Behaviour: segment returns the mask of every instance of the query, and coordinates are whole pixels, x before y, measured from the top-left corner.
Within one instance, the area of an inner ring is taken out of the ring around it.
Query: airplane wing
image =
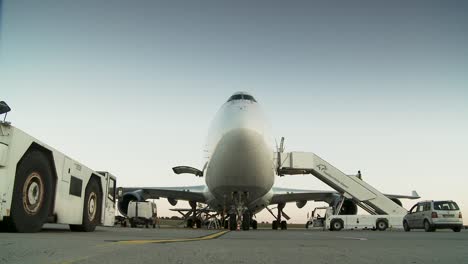
[[[270,204],[286,203],[290,202],[305,201],[323,201],[329,203],[340,195],[338,192],[334,191],[307,190],[298,189],[281,188],[273,187],[273,196]],[[411,195],[404,195],[384,194],[389,198],[416,199],[421,198],[416,191],[413,191]]]
[[[206,203],[206,198],[204,194],[206,186],[202,185],[198,186],[174,187],[123,187],[122,190],[124,196],[128,194],[135,194],[136,196],[141,195],[143,199],[159,199],[160,197],[173,199],[178,200],[183,200],[204,203]]]
[[[393,198],[412,199],[418,199],[420,198],[419,194],[415,191],[414,192],[413,190],[411,195],[403,195],[387,194],[383,194],[386,196],[391,199]]]
[[[286,188],[281,188],[273,187],[273,196],[270,204],[275,204],[292,202],[303,201],[311,201],[309,200],[318,201],[323,201],[329,203],[331,203],[335,198],[339,197],[339,193],[335,191],[311,190],[294,189]]]

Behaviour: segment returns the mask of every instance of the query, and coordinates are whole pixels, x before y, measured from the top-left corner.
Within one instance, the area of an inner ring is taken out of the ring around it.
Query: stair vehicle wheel
[[[275,219],[273,222],[272,220],[272,228],[273,230],[277,230],[278,228],[278,223]]]
[[[89,181],[85,191],[85,195],[83,213],[83,219],[81,225],[70,225],[70,229],[73,231],[86,232],[90,232],[94,231],[96,227],[100,222],[101,215],[102,196],[99,187],[98,183],[95,179],[91,178]]]
[[[7,229],[11,231],[22,232],[37,232],[41,230],[42,226],[46,221],[49,213],[53,197],[53,185],[52,172],[47,157],[40,151],[33,150],[25,155],[18,165],[14,185],[14,189],[11,207],[11,212],[9,220],[7,224]]]
[[[404,221],[403,223],[403,227],[405,232],[409,232],[411,230],[407,222],[408,221]]]
[[[285,221],[281,221],[281,230],[287,230],[287,222]]]
[[[381,231],[385,231],[388,227],[388,225],[386,221],[381,219],[382,220],[378,220],[376,224],[376,226],[377,230]]]
[[[331,231],[340,231],[343,227],[343,223],[342,221],[338,219],[335,219],[331,221],[330,228]]]

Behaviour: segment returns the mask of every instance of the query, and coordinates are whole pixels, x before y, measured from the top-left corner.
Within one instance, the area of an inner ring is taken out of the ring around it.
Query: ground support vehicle
[[[333,207],[318,207],[312,212],[312,216],[306,224],[306,228],[323,228],[324,230],[337,231],[344,229],[363,229],[384,231],[389,228],[396,229],[402,228],[402,223],[403,215],[337,215],[333,213]],[[318,209],[325,209],[326,213],[322,216],[315,211]]]
[[[116,178],[108,172],[98,172],[91,169],[8,123],[3,120],[0,124],[0,230],[23,232],[35,232],[40,231],[44,223],[49,222],[54,223],[69,224],[72,231],[93,231],[97,225],[113,226],[114,222],[115,210],[115,194]],[[5,114],[4,102],[0,102],[0,114]]]
[[[136,227],[142,225],[147,228],[151,226],[155,228],[157,224],[157,208],[155,203],[148,201],[142,202],[134,201],[130,201],[128,207],[128,214],[127,216],[129,220],[131,227]]]
[[[458,206],[455,202],[450,200],[436,201],[430,200],[432,201],[422,201],[413,206],[403,220],[403,226],[405,231],[409,231],[412,229],[423,229],[427,232],[432,232],[438,229],[451,229],[455,232],[460,232],[463,227],[463,223],[462,214]]]

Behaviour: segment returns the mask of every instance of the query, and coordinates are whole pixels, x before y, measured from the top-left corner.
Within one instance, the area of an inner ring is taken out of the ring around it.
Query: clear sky
[[[96,170],[109,170],[118,177],[118,186],[174,186],[203,184],[205,180],[187,175],[174,175],[170,168],[179,164],[202,167],[204,143],[209,123],[220,106],[233,93],[240,90],[252,93],[263,107],[270,120],[275,138],[286,137],[286,151],[298,150],[315,152],[345,172],[354,173],[360,168],[364,179],[383,192],[405,194],[417,189],[423,199],[454,199],[462,208],[468,224],[468,7],[467,1],[319,1],[140,1],[2,1],[0,26],[0,99],[8,102],[13,109],[8,118],[13,124]],[[291,176],[277,179],[276,186],[312,189],[329,189],[312,176]],[[307,213],[315,206],[311,202],[301,211],[292,203],[284,210],[297,222],[305,222]],[[167,200],[159,200],[158,204],[162,215],[169,215]],[[265,211],[258,216],[260,220],[273,221]],[[414,201],[403,202],[408,208]]]

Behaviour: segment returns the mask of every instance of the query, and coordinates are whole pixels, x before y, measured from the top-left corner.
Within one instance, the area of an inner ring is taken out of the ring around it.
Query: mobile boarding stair
[[[388,215],[403,215],[407,213],[407,210],[400,206],[373,187],[354,175],[348,175],[342,172],[323,159],[311,152],[280,152],[278,156],[280,160],[278,171],[279,175],[309,174],[313,175],[343,195],[344,198],[351,199],[359,206],[371,214]]]

